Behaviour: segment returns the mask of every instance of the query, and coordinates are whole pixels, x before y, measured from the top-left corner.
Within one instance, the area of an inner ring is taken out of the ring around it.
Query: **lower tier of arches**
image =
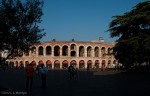
[[[116,60],[112,59],[108,60],[110,59],[107,60],[107,59],[98,60],[100,59],[90,60],[91,59],[85,60],[75,60],[77,59],[71,60],[66,60],[68,59],[64,60],[66,59],[62,60],[57,59],[55,60],[42,60],[38,59],[40,60],[10,60],[6,61],[6,64],[11,67],[25,67],[29,64],[31,63],[36,67],[38,65],[43,64],[49,69],[67,69],[69,65],[73,65],[75,68],[82,69],[86,69],[87,67],[90,68],[114,68],[116,64]]]

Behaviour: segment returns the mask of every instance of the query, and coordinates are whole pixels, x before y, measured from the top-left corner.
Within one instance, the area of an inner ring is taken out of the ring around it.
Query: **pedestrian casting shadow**
[[[45,89],[40,88],[40,77],[39,77],[35,74],[33,82],[33,89],[31,95],[32,96],[150,96],[149,89],[150,91],[150,79],[149,74],[138,74],[123,72],[111,72],[107,70],[105,71],[88,71],[90,72],[84,71],[78,71],[78,79],[73,80],[69,80],[67,70],[50,70],[47,75],[47,84]],[[17,92],[25,92],[25,82],[26,80],[24,75],[24,70],[13,69],[11,70],[6,70],[5,77],[1,71],[0,72],[0,83],[4,85],[5,86],[0,85],[1,88],[10,88],[12,91]]]

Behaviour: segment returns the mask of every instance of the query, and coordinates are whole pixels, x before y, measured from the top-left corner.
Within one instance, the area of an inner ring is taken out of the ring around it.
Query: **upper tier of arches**
[[[111,53],[113,52],[112,49],[113,45],[99,44],[93,44],[95,45],[91,44],[92,45],[88,44],[78,44],[74,43],[70,44],[59,44],[55,43],[57,44],[44,44],[34,45],[32,46],[30,51],[28,51],[23,54],[20,55],[23,56],[37,56],[35,57],[42,56],[51,56],[56,57],[60,56],[75,57],[105,57],[106,55],[108,56],[112,56]],[[17,54],[18,51],[16,51],[14,55],[17,56],[21,56]]]

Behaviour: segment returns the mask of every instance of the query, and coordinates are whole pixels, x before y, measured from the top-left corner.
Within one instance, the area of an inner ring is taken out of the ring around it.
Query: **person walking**
[[[69,77],[70,80],[73,79],[73,78],[75,74],[75,69],[73,65],[71,65],[68,67]]]
[[[26,82],[26,91],[30,91],[28,90],[32,91],[32,87],[33,77],[34,69],[32,63],[28,64],[30,65],[27,65],[26,69],[25,67],[26,73],[26,79],[27,77]],[[29,88],[30,88],[30,89],[29,90]]]
[[[46,75],[48,71],[48,69],[43,65],[45,64],[42,64],[40,69],[41,79],[42,83],[41,88],[45,88],[46,86]]]

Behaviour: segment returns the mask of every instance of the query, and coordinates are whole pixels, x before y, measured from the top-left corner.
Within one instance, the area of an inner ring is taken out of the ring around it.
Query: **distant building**
[[[70,64],[76,67],[76,68],[83,69],[87,68],[87,66],[90,68],[112,68],[116,61],[113,55],[111,54],[112,52],[111,48],[116,44],[114,43],[110,43],[104,42],[104,41],[101,37],[100,41],[82,42],[72,40],[70,41],[58,41],[54,40],[49,42],[45,42],[38,44],[36,44],[32,46],[30,51],[22,54],[18,56],[16,55],[14,59],[11,59],[7,60],[7,63],[11,63],[13,67],[14,66],[25,66],[31,62],[35,65],[40,65],[38,64],[44,63],[46,67],[47,67],[50,69],[62,69],[67,68]]]

